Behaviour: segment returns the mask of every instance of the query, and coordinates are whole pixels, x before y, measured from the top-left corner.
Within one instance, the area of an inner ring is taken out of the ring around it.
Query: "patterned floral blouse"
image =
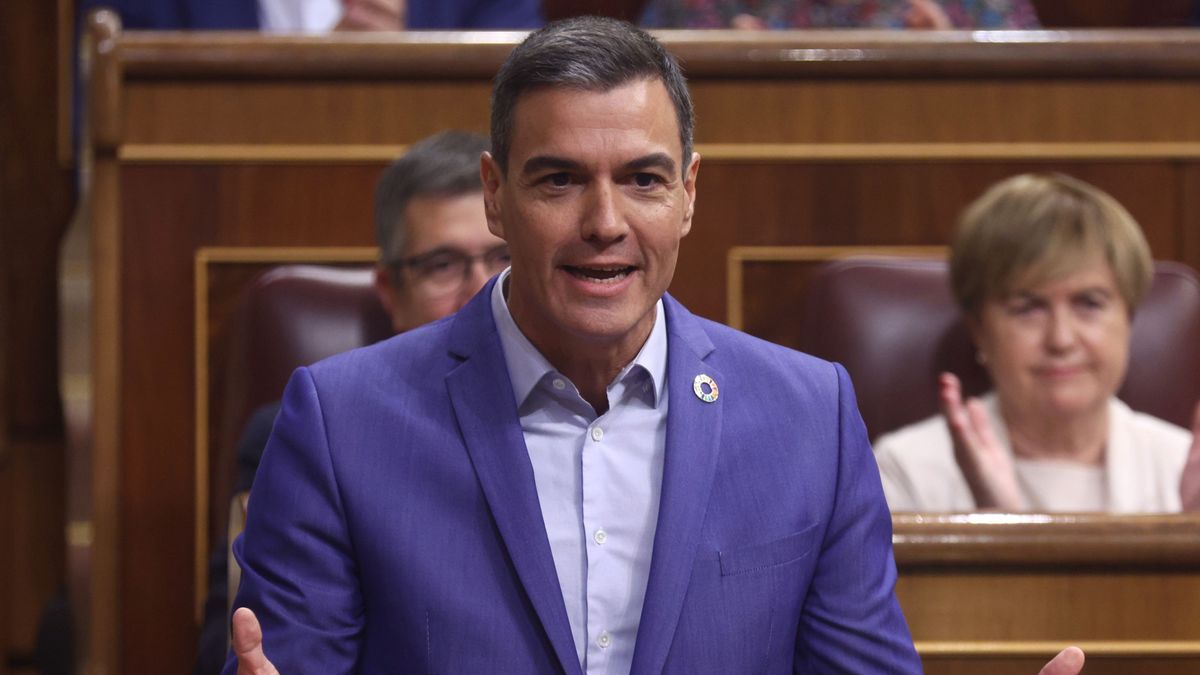
[[[909,0],[650,0],[641,18],[642,26],[654,28],[728,28],[736,15],[748,15],[760,18],[770,29],[817,28],[904,28]],[[1030,0],[939,0],[939,4],[955,28],[1006,29],[1035,29],[1041,27]]]

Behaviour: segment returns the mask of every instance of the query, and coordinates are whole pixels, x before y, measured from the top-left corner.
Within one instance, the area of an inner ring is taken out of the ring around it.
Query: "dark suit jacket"
[[[244,572],[236,605],[254,608],[263,625],[267,655],[283,673],[578,673],[580,669],[541,514],[536,488],[489,299],[493,281],[456,316],[297,371],[286,389],[282,409],[253,486],[246,532],[233,547]],[[895,597],[890,517],[848,377],[841,368],[695,317],[668,296],[664,298],[668,331],[669,412],[660,508],[649,577],[632,666],[633,673],[920,673],[920,665]],[[719,399],[706,404],[693,393],[693,379],[702,373],[719,383]]]
[[[81,0],[80,16],[96,7],[105,6],[113,8],[121,15],[124,29],[179,30],[183,29],[252,30],[259,28],[258,7],[256,0]],[[514,29],[539,27],[543,22],[538,0],[408,0],[407,19],[409,29]]]

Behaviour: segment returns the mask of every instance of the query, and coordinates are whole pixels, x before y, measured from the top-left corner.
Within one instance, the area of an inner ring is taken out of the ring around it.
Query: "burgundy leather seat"
[[[214,384],[224,394],[220,403],[219,440],[212,467],[213,527],[222,529],[236,471],[235,445],[252,412],[259,407],[278,400],[293,369],[347,350],[375,342],[392,335],[390,320],[375,294],[371,266],[342,267],[307,265],[285,265],[268,270],[253,280],[244,291],[233,319],[227,367]]]
[[[938,412],[936,378],[941,371],[950,371],[962,378],[967,393],[980,394],[991,387],[988,375],[975,361],[973,344],[948,286],[948,265],[942,261],[895,258],[853,258],[828,264],[817,274],[810,286],[803,324],[801,350],[844,364],[853,379],[861,411],[872,438]],[[1191,268],[1175,262],[1157,262],[1153,285],[1134,316],[1130,363],[1126,380],[1118,395],[1134,408],[1188,428],[1194,404],[1200,397],[1200,280]]]

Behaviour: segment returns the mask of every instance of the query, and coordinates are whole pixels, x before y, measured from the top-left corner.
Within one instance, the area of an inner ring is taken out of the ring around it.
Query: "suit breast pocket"
[[[810,555],[816,543],[817,526],[813,524],[797,532],[772,541],[721,551],[719,553],[721,576],[726,577],[774,568],[801,560]]]

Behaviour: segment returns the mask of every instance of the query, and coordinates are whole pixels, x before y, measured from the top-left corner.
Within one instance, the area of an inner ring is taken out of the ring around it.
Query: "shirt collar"
[[[504,291],[511,268],[502,272],[493,287],[491,297],[492,313],[500,339],[517,407],[521,407],[539,382],[555,369],[519,329],[511,315],[504,295]],[[655,322],[650,335],[635,358],[620,371],[613,382],[620,382],[638,366],[645,371],[654,390],[654,407],[661,402],[667,367],[667,338],[663,304],[661,298],[655,304]]]

